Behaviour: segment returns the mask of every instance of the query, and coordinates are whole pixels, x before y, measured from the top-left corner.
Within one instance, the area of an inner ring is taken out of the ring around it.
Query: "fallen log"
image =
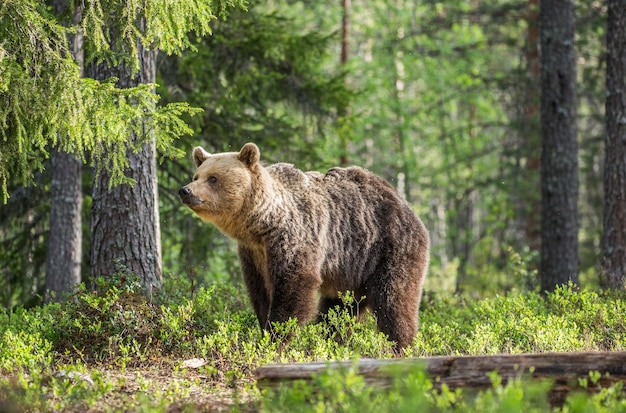
[[[620,381],[626,383],[626,352],[580,352],[576,353],[548,353],[475,356],[442,356],[425,358],[380,360],[376,359],[362,359],[357,361],[300,363],[290,364],[270,364],[259,367],[255,372],[256,383],[259,388],[270,388],[298,380],[310,381],[314,376],[330,369],[355,368],[357,374],[362,375],[367,384],[379,386],[389,386],[396,373],[419,367],[423,368],[431,378],[435,389],[440,389],[444,383],[452,390],[459,388],[478,390],[491,387],[490,373],[496,371],[505,385],[511,379],[520,377],[528,379],[549,379],[554,383],[549,398],[553,405],[560,405],[569,391],[580,386],[578,379],[590,378],[589,372],[600,372],[600,379],[592,386],[588,386],[588,390],[595,390],[598,386],[605,387]]]

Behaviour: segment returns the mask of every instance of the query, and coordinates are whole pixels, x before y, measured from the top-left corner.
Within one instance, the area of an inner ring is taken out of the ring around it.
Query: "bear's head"
[[[234,235],[230,229],[231,224],[241,212],[247,200],[252,197],[253,185],[261,172],[259,147],[252,143],[247,143],[237,152],[210,154],[200,147],[193,148],[193,158],[197,169],[193,177],[193,181],[179,190],[181,201],[195,212],[201,219],[212,223],[229,235]]]

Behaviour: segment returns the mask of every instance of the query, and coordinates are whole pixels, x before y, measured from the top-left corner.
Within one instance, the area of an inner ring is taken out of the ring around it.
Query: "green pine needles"
[[[35,172],[43,169],[51,147],[73,153],[84,162],[97,164],[97,174],[105,168],[110,171],[113,184],[130,183],[123,173],[126,167],[128,150],[137,151],[149,139],[155,139],[157,148],[163,156],[181,156],[180,152],[172,147],[173,139],[192,132],[182,117],[200,112],[185,103],[173,103],[159,108],[154,84],[146,84],[131,88],[116,88],[115,79],[103,82],[81,77],[78,63],[74,60],[68,45],[68,35],[77,33],[78,27],[64,27],[41,0],[4,0],[0,6],[0,191],[4,203],[9,198],[8,183],[14,180],[29,185]],[[68,12],[74,15],[75,7],[84,7],[80,24],[88,59],[129,66],[135,73],[138,69],[138,42],[149,48],[157,48],[167,53],[176,53],[193,46],[190,32],[200,37],[211,33],[210,22],[231,6],[245,7],[245,1],[182,0],[178,1],[152,0],[70,1]],[[110,27],[115,27],[120,33],[112,33]],[[110,24],[113,13],[116,24]]]
[[[224,18],[229,7],[245,8],[248,1],[242,0],[219,1],[199,0],[179,0],[175,1],[157,0],[92,0],[87,2],[75,2],[77,7],[84,3],[83,19],[81,25],[83,32],[97,58],[109,58],[114,65],[120,64],[120,57],[129,61],[134,70],[138,70],[138,41],[147,47],[156,48],[168,54],[179,54],[187,48],[193,48],[193,39],[189,32],[201,37],[212,33],[210,23],[219,16]],[[111,28],[110,21],[115,21],[119,24]]]

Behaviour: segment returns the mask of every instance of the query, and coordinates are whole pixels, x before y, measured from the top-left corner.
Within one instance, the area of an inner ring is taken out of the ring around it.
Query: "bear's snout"
[[[187,187],[181,187],[178,192],[181,199],[182,199],[190,195],[193,192]]]
[[[181,187],[178,192],[180,198],[183,203],[191,207],[200,204],[201,202],[195,195],[194,197],[192,190],[186,186],[185,187]]]

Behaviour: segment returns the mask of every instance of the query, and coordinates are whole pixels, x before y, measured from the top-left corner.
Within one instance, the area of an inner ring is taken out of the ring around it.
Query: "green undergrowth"
[[[481,300],[426,294],[422,304],[420,332],[414,347],[415,355],[445,355],[519,353],[559,351],[616,351],[626,349],[626,297],[623,293],[599,292],[567,286],[559,288],[554,292],[544,296],[534,292],[509,294]]]
[[[376,330],[374,316],[362,312],[353,297],[345,296],[346,309],[331,311],[326,322],[299,327],[294,321],[274,326],[273,337],[261,332],[242,289],[230,284],[218,284],[196,290],[192,297],[173,300],[164,297],[144,298],[137,283],[122,279],[99,283],[95,291],[79,290],[69,302],[35,308],[0,311],[0,411],[10,411],[9,406],[18,406],[16,411],[204,411],[208,410],[317,411],[409,411],[409,406],[425,406],[425,410],[542,411],[548,408],[545,384],[514,381],[502,386],[494,375],[494,388],[469,397],[460,391],[434,390],[433,382],[420,371],[399,375],[390,387],[367,386],[353,371],[329,372],[316,378],[313,385],[298,384],[275,391],[258,391],[254,385],[253,371],[262,364],[392,357],[391,344]],[[569,285],[545,296],[535,293],[515,293],[479,300],[426,292],[422,303],[420,331],[412,347],[405,350],[406,357],[562,351],[604,351],[626,349],[626,298],[624,294],[581,290]],[[610,406],[613,411],[623,408],[621,388],[608,388],[592,396],[572,394],[562,409],[566,411],[604,411],[588,409]],[[186,368],[185,360],[203,358],[205,365]]]

